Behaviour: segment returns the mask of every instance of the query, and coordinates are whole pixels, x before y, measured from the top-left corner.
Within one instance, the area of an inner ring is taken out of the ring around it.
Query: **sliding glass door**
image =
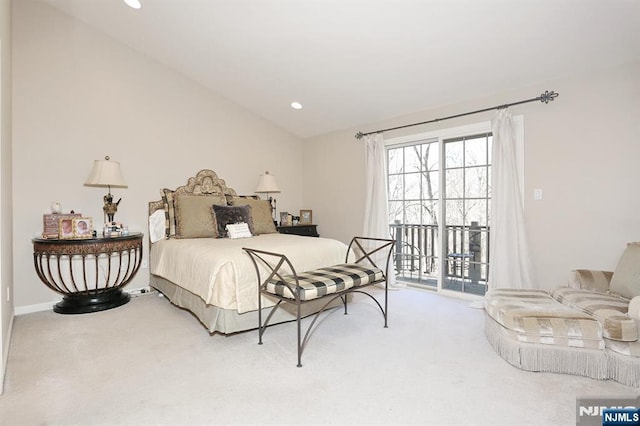
[[[444,158],[444,199],[445,237],[443,251],[446,258],[446,268],[443,278],[443,288],[460,292],[484,295],[487,283],[489,243],[489,233],[491,153],[492,136],[488,134],[480,134],[443,140]]]
[[[395,266],[398,279],[412,285],[427,287],[441,291],[451,291],[483,295],[486,290],[488,268],[491,153],[491,136],[488,132],[448,138],[439,137],[412,141],[408,143],[387,146],[387,155],[390,223],[391,232],[396,240]]]

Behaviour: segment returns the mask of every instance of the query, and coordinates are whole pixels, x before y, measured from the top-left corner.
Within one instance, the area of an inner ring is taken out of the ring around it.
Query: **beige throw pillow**
[[[212,195],[176,195],[174,201],[175,207],[176,229],[176,238],[215,238],[218,236],[217,231],[217,226],[214,215],[211,209],[211,205],[226,205],[226,200],[224,196]]]
[[[610,291],[626,298],[631,299],[636,296],[640,296],[640,243],[628,243],[624,252],[619,260],[611,280]]]
[[[237,206],[250,205],[251,209],[253,224],[253,228],[256,235],[271,233],[276,233],[277,231],[272,217],[271,206],[268,200],[262,200],[234,197],[232,200],[232,205]]]

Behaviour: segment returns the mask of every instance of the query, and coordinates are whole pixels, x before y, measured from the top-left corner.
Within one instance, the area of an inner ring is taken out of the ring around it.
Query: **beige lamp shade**
[[[103,160],[95,160],[94,163],[93,168],[85,183],[86,186],[109,187],[119,187],[126,188],[127,186],[120,169],[120,163],[115,161],[110,161],[108,156]]]
[[[256,193],[279,193],[280,191],[278,185],[274,176],[270,174],[266,170],[265,174],[261,175],[257,186],[255,190]]]

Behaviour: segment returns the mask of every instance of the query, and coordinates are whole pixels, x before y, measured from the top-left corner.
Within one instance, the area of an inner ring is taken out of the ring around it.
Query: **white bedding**
[[[247,247],[285,254],[292,263],[297,273],[345,262],[347,248],[345,244],[337,240],[273,233],[243,239],[213,238],[181,239],[165,239],[152,244],[150,252],[150,272],[166,279],[201,297],[205,303],[227,309],[233,309],[241,313],[258,309],[257,290],[257,278],[254,266],[246,252],[241,249]]]

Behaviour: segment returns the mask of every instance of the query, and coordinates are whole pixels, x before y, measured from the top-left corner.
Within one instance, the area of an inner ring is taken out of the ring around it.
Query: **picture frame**
[[[84,218],[80,218],[72,219],[73,231],[74,238],[78,239],[93,238],[93,218]]]
[[[288,212],[280,212],[280,226],[291,226],[289,219],[290,216]]]
[[[64,217],[59,219],[58,230],[58,239],[74,239],[74,226],[73,224],[74,218],[70,217]]]
[[[300,210],[300,224],[312,224],[313,222],[313,215],[312,210]]]

